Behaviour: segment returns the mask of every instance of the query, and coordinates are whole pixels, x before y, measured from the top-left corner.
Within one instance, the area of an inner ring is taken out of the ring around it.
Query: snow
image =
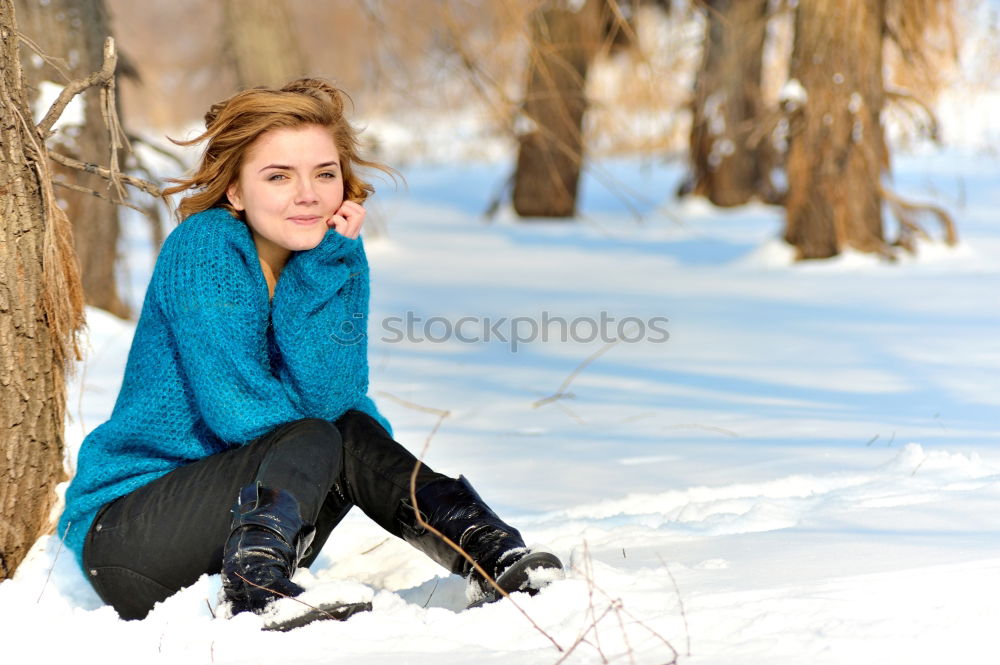
[[[942,201],[956,215],[963,241],[956,249],[930,243],[894,264],[851,252],[831,261],[797,265],[780,235],[780,210],[760,205],[721,211],[697,200],[674,205],[668,197],[680,167],[620,162],[601,164],[604,179],[656,197],[635,204],[640,220],[627,215],[594,174],[584,181],[580,223],[514,222],[508,210],[488,224],[479,217],[507,166],[495,162],[409,167],[405,192],[383,187],[370,206],[370,223],[385,233],[367,239],[374,284],[370,355],[373,392],[402,442],[418,454],[437,417],[405,406],[400,399],[451,412],[431,441],[426,461],[445,473],[465,473],[499,512],[521,529],[530,544],[547,547],[571,566],[566,576],[535,598],[516,599],[545,635],[508,602],[464,612],[465,585],[354,511],[338,529],[312,569],[297,573],[310,601],[372,600],[374,612],[281,634],[262,632],[263,617],[217,618],[219,578],[207,576],[157,607],[144,622],[123,622],[100,602],[54,534],[40,539],[13,580],[0,583],[0,613],[6,662],[365,663],[556,663],[561,656],[549,637],[567,650],[586,632],[566,663],[668,663],[677,651],[681,664],[991,662],[991,629],[1000,618],[992,590],[1000,586],[1000,537],[994,516],[1000,493],[1000,432],[996,426],[1000,273],[995,163],[985,156],[939,153],[898,159],[895,188],[905,195]],[[557,391],[578,365],[606,345],[550,329],[548,340],[398,340],[384,322],[409,315],[455,322],[464,316],[508,320],[666,318],[667,340],[618,341],[575,376],[563,398],[534,406]],[[88,357],[71,383],[66,434],[72,457],[86,433],[109,416],[135,326],[90,308]],[[139,304],[151,265],[144,223],[126,223],[130,297]],[[295,601],[282,601],[278,613],[296,612]]]
[[[533,624],[509,601],[465,612],[465,585],[355,511],[339,526],[311,570],[297,572],[308,602],[371,600],[374,612],[281,634],[260,631],[268,616],[224,617],[218,576],[206,576],[160,605],[142,622],[123,622],[101,603],[55,534],[41,537],[13,579],[0,583],[4,662],[137,663],[495,663],[554,664],[575,645],[567,663],[776,663],[993,663],[992,631],[1000,616],[993,590],[1000,587],[1000,534],[994,517],[1000,496],[1000,339],[996,159],[1000,95],[983,85],[989,70],[949,89],[939,104],[943,136],[955,152],[926,147],[911,156],[894,154],[892,189],[905,197],[941,203],[955,216],[962,241],[956,248],[926,241],[893,264],[852,251],[832,260],[797,265],[792,248],[780,240],[781,210],[759,204],[721,211],[698,199],[672,201],[682,166],[650,160],[607,160],[588,164],[577,223],[515,222],[508,209],[489,221],[482,214],[509,174],[510,140],[491,133],[481,113],[467,108],[401,122],[372,117],[365,134],[407,178],[405,189],[377,181],[365,237],[372,269],[371,374],[373,394],[404,444],[418,454],[438,417],[406,406],[407,401],[451,412],[431,440],[426,461],[442,472],[467,475],[489,502],[535,545],[554,551],[570,568],[538,597],[516,599]],[[110,416],[136,326],[88,308],[87,356],[69,386],[66,432],[70,470],[85,434]],[[126,210],[122,291],[138,312],[153,264],[145,220]],[[802,106],[808,94],[794,79],[782,89],[781,100]],[[963,47],[963,63],[990,44],[982,30]],[[460,329],[474,341],[438,337],[465,317],[474,319]],[[589,322],[607,321],[605,340],[587,335]],[[175,166],[150,151],[155,170],[174,175]],[[53,85],[42,90],[41,112],[59,92]],[[295,613],[298,603],[282,600],[275,615]],[[401,339],[394,322],[418,319]],[[654,335],[650,322],[664,319],[667,335]],[[65,121],[79,121],[80,110],[72,104]],[[541,325],[558,317],[573,325]]]
[[[62,92],[64,86],[47,81],[41,81],[38,87],[38,93],[32,112],[36,120],[41,120]],[[84,118],[84,105],[83,98],[79,95],[70,100],[62,114],[53,126],[53,130],[58,131],[66,127],[83,124]]]
[[[791,110],[805,105],[808,100],[808,96],[807,91],[797,79],[791,78],[784,84],[779,93],[779,101]]]

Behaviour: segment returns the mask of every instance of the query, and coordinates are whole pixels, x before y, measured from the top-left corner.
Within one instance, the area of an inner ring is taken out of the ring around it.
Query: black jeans
[[[301,565],[310,566],[334,528],[355,504],[373,520],[398,538],[401,529],[394,516],[401,501],[409,495],[410,476],[417,459],[389,436],[385,429],[367,414],[351,410],[334,423],[317,418],[289,422],[246,445],[190,463],[102,507],[86,537],[83,558],[86,573],[98,595],[125,619],[143,618],[155,604],[196,581],[203,574],[220,572],[223,547],[231,530],[232,509],[241,488],[258,480],[265,486],[287,490],[298,499],[303,520],[317,526],[312,548]],[[417,480],[417,488],[444,476],[422,465]]]

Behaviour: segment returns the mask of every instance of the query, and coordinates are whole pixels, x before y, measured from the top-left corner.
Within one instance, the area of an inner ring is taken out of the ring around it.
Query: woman
[[[528,569],[562,567],[553,555],[529,551],[517,531],[496,517],[464,478],[452,479],[421,465],[416,475],[416,507],[410,500],[410,477],[417,460],[391,437],[391,428],[369,397],[366,335],[369,289],[368,268],[360,235],[366,213],[361,205],[374,189],[356,174],[356,166],[389,169],[360,157],[356,132],[344,118],[343,93],[324,81],[303,78],[279,89],[249,89],[214,105],[206,115],[206,132],[183,145],[207,142],[198,170],[166,193],[189,192],[178,208],[183,221],[165,240],[151,278],[113,415],[84,440],[59,527],[97,593],[125,619],[143,618],[154,605],[205,574],[220,572],[232,613],[262,612],[273,599],[303,591],[290,579],[297,565],[309,566],[336,525],[355,504],[386,530],[404,539],[453,572],[468,576],[472,593],[492,599],[493,589],[468,561],[418,521],[416,513],[468,553],[506,591],[538,591]]]

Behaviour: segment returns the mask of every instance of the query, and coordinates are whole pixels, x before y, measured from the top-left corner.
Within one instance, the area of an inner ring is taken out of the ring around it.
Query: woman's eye
[[[324,172],[319,174],[319,177],[329,179],[336,178],[336,174],[331,172]]]
[[[266,179],[269,181],[276,181],[281,179],[285,179],[285,174],[276,173],[271,175]]]

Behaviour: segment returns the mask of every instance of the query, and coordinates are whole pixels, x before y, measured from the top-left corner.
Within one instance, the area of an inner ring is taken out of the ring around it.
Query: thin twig
[[[879,185],[880,196],[899,212],[927,212],[937,217],[945,232],[945,243],[951,246],[957,245],[958,239],[955,223],[948,212],[941,207],[931,204],[914,203],[907,201],[883,185]]]
[[[416,480],[432,439],[445,419],[450,415],[450,411],[423,406],[397,398],[393,398],[398,402],[407,404],[411,407],[425,412],[438,414],[438,419],[425,441],[422,450],[415,463],[410,478],[410,498],[414,513],[416,523],[422,528],[438,537],[447,545],[461,556],[503,597],[509,600],[536,630],[550,641],[559,652],[564,652],[563,647],[549,634],[537,624],[534,620],[504,589],[500,587],[492,576],[461,547],[424,519],[419,507],[416,497]]]
[[[595,617],[595,612],[593,599],[594,583],[593,560],[589,550],[589,542],[584,538],[584,550],[583,557],[585,568],[585,575],[588,586],[589,613],[593,620],[593,624],[595,643],[595,648],[600,656],[603,663],[607,664],[608,660],[603,651],[601,645],[600,634],[597,628],[598,623],[611,610],[610,606],[605,612],[600,619]]]
[[[64,541],[72,522],[68,522],[63,534],[62,538],[59,539],[59,543],[51,565],[48,571],[44,582],[37,599],[36,604],[40,602],[57,562],[63,547]]]
[[[151,150],[164,157],[170,160],[181,170],[185,170],[189,167],[178,155],[165,148],[154,143],[136,134],[126,133],[126,140],[131,144],[139,144],[144,145]],[[140,167],[148,173],[148,169],[144,166]]]
[[[689,658],[691,654],[690,631],[685,609],[679,587],[666,561],[658,554],[657,554],[667,573],[671,581],[677,596],[679,609],[685,629],[686,645],[686,654]]]
[[[607,663],[608,661],[598,647],[586,639],[586,635],[592,631],[597,635],[597,624],[605,618],[612,610],[612,606],[609,605],[600,616],[591,623],[587,627],[568,649],[564,655],[553,665],[560,665],[582,644],[587,644],[596,649],[601,656],[603,662]]]
[[[556,401],[555,404],[572,418],[580,425],[586,425],[588,422],[573,411],[561,401]],[[564,397],[568,397],[575,396],[571,393],[564,395]]]
[[[52,57],[48,55],[40,48],[38,44],[22,32],[18,31],[17,34],[19,39],[23,42],[37,55],[46,63],[58,72],[67,82],[72,79],[67,68],[67,63],[65,59]]]
[[[102,194],[95,190],[64,181],[58,180],[53,180],[53,184],[60,187],[81,193],[91,195],[117,205],[121,205],[137,211],[148,217],[149,211],[126,201],[116,200]]]
[[[695,423],[683,423],[666,426],[662,429],[700,429],[708,431],[717,432],[735,438],[739,438],[740,436],[737,432],[720,427]]]
[[[426,600],[421,607],[427,608],[439,584],[440,578],[436,578],[434,585],[431,591]]]
[[[664,637],[657,631],[651,628],[642,621],[637,618],[630,612],[626,610],[620,599],[613,598],[599,586],[594,587],[603,594],[610,603],[617,603],[619,611],[629,618],[634,623],[644,629],[670,649],[673,655],[672,660],[666,665],[675,665],[680,654],[668,639]]]
[[[622,615],[621,608],[621,604],[613,605],[615,612],[616,619],[618,620],[619,627],[629,655],[629,660],[631,665],[635,665],[634,650],[629,639],[626,627]]]
[[[901,107],[904,102],[908,102],[917,106],[924,112],[927,121],[926,130],[931,140],[936,143],[941,144],[939,128],[940,124],[936,114],[926,102],[910,92],[902,89],[887,89],[883,92],[886,96],[886,101],[890,103],[894,102],[899,103]]]
[[[620,339],[615,339],[602,347],[588,357],[577,366],[566,378],[554,394],[548,397],[538,400],[533,403],[533,408],[537,408],[551,402],[564,398],[566,395],[565,391],[578,374],[596,359],[608,351],[620,341]]]
[[[289,598],[309,608],[326,615],[328,618],[336,620],[338,618],[327,611],[303,601],[300,599],[263,586],[250,581],[239,573],[234,571],[235,575],[245,582],[255,587],[266,591],[278,596],[285,598]]]
[[[51,150],[48,150],[49,157],[54,161],[70,168],[98,175],[110,181],[116,176],[126,183],[154,197],[162,198],[163,194],[161,188],[150,182],[137,177],[124,174],[113,175],[112,171],[95,164],[84,162]]]
[[[106,84],[113,79],[117,62],[114,39],[109,36],[105,41],[103,51],[104,60],[101,69],[85,78],[71,81],[65,86],[37,127],[39,134],[44,138],[51,136],[53,132],[52,127],[62,114],[68,104],[76,95],[93,86]]]
[[[365,555],[369,554],[383,545],[389,541],[388,537],[365,551],[361,552],[361,555]]]

